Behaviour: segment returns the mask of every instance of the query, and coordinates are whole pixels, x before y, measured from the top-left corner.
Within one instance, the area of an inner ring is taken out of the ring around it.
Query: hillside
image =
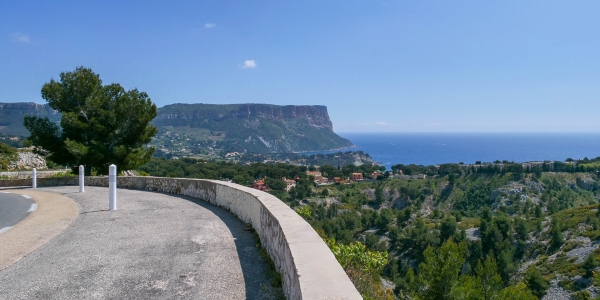
[[[238,184],[251,185],[257,179],[264,179],[273,194],[292,207],[318,231],[344,245],[361,241],[369,251],[379,251],[388,255],[384,267],[373,279],[372,287],[382,286],[393,289],[398,299],[412,299],[424,291],[417,288],[433,273],[420,272],[427,262],[427,248],[440,250],[451,241],[463,245],[452,250],[461,258],[448,274],[453,274],[452,290],[459,295],[456,299],[485,299],[479,296],[463,297],[464,295],[489,290],[493,296],[487,299],[534,299],[519,297],[503,297],[503,292],[520,290],[525,293],[533,293],[535,298],[547,300],[562,299],[588,299],[600,296],[600,274],[599,270],[600,248],[600,214],[597,209],[600,198],[600,181],[595,170],[588,172],[542,172],[538,170],[515,172],[489,172],[485,169],[441,169],[423,179],[387,179],[376,182],[357,182],[349,184],[314,185],[305,173],[307,167],[282,164],[239,164],[202,162],[189,159],[173,160],[155,159],[140,169],[154,176],[233,179]],[[371,173],[377,166],[359,166],[350,165],[339,169],[330,166],[320,168],[325,177],[348,176],[354,172]],[[295,178],[299,177],[295,187],[287,191],[280,181],[280,177]],[[473,284],[474,278],[481,279],[485,276],[493,279],[482,284]],[[490,270],[486,275],[482,273],[481,264]],[[403,166],[402,171],[408,174],[410,166]],[[360,289],[361,293],[369,295],[368,289]],[[389,299],[374,295],[372,299]]]
[[[0,134],[15,136],[28,136],[29,134],[23,124],[23,117],[26,115],[33,115],[41,117],[47,117],[53,121],[60,121],[60,115],[46,104],[38,104],[30,102],[27,103],[23,102],[17,103],[0,103]]]
[[[240,104],[222,105],[200,104],[172,104],[158,109],[158,115],[153,122],[160,130],[152,144],[165,154],[191,155],[217,151],[233,152],[232,151],[255,153],[286,153],[337,149],[352,146],[351,142],[335,134],[325,106],[297,106],[293,105],[283,106],[260,104]],[[0,103],[0,134],[8,135],[27,136],[28,132],[23,125],[23,115],[33,115],[48,117],[54,121],[60,121],[60,115],[46,105],[31,103]]]
[[[160,108],[158,115],[153,122],[160,130],[159,135],[155,142],[159,148],[168,148],[169,144],[164,137],[171,137],[178,135],[188,142],[188,145],[204,145],[228,151],[246,151],[252,153],[286,153],[308,151],[336,149],[352,146],[351,142],[339,136],[333,132],[333,126],[325,106],[297,106],[293,105],[283,106],[260,104],[239,104],[223,105],[201,104],[173,104]]]

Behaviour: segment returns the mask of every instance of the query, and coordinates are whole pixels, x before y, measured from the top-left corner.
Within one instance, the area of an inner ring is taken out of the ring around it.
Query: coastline
[[[320,154],[326,152],[334,152],[341,151],[346,149],[357,148],[357,146],[353,144],[352,146],[336,148],[334,148],[326,150],[315,150],[299,151],[290,152],[296,154],[309,153]]]

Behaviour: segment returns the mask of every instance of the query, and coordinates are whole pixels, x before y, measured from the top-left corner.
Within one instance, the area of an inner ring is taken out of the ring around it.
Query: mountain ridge
[[[351,142],[339,136],[333,132],[333,125],[329,117],[326,106],[314,105],[295,105],[247,104],[173,104],[162,107],[153,123],[160,128],[197,128],[207,130],[209,135],[203,140],[198,138],[198,141],[214,140],[214,146],[225,151],[237,151],[241,149],[253,153],[285,153],[327,150],[343,148],[353,146]],[[163,135],[167,133],[163,130],[158,135]]]
[[[288,153],[340,149],[353,146],[351,142],[335,133],[325,105],[280,105],[252,103],[236,104],[197,104],[175,103],[158,108],[157,117],[151,122],[160,129],[152,144],[168,152],[178,151],[177,147],[191,151],[200,147],[207,147],[224,151],[243,151],[253,153]],[[60,122],[60,114],[52,109],[46,104],[38,104],[30,102],[17,102],[13,103],[0,103],[0,134],[27,136],[28,132],[23,125],[23,115],[33,115],[50,118],[54,122]],[[182,140],[174,144],[173,140]]]

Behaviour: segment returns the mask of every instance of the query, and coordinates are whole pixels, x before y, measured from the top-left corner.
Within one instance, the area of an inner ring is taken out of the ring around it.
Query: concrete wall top
[[[285,236],[285,240],[291,253],[299,281],[302,299],[362,299],[362,298],[329,248],[322,239],[308,223],[292,209],[275,196],[261,191],[236,184],[218,181],[213,182],[242,190],[254,196],[277,220]],[[261,241],[267,237],[261,236]]]

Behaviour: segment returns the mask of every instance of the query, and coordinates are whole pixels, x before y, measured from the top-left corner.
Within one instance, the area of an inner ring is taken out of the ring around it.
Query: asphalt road
[[[37,191],[59,193],[74,200],[78,206],[79,215],[67,229],[43,246],[0,271],[0,299],[189,299],[277,299],[276,292],[272,288],[267,274],[268,266],[259,253],[254,234],[247,230],[247,225],[225,210],[195,199],[173,195],[142,191],[119,189],[117,193],[118,211],[108,211],[108,188],[86,187],[86,193],[78,193],[78,187],[63,187],[41,188]]]
[[[23,219],[28,215],[30,210],[35,202],[31,198],[26,198],[20,195],[3,192],[0,192],[0,232],[5,228],[13,226]]]

